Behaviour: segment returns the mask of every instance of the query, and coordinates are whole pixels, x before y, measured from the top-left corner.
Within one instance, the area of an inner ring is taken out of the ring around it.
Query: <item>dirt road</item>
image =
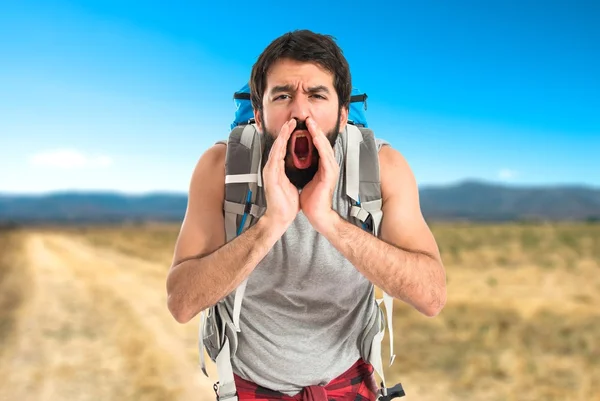
[[[0,355],[0,400],[12,401],[155,400],[213,400],[212,382],[214,367],[210,366],[211,380],[202,375],[197,365],[196,339],[190,337],[190,328],[175,323],[166,308],[165,285],[166,267],[112,251],[97,248],[73,236],[42,232],[27,234],[24,238],[25,255],[19,268],[27,278],[25,300],[18,311],[17,325],[7,334],[6,347]],[[196,319],[188,325],[197,324]]]

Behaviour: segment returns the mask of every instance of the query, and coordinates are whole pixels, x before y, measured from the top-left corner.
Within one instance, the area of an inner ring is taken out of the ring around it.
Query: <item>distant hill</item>
[[[427,220],[506,221],[519,220],[600,220],[600,189],[580,186],[532,187],[513,187],[474,181],[465,181],[454,185],[425,187],[420,190],[420,199],[423,212]],[[147,221],[180,222],[184,215],[187,203],[187,194],[166,194],[130,195],[117,193],[77,192],[63,192],[37,196],[27,195],[0,194],[0,222],[12,222],[20,224],[31,224],[50,223],[55,224],[140,222]]]
[[[557,186],[517,187],[473,181],[465,181],[456,185],[431,187],[423,188],[420,192],[421,207],[426,218],[436,220],[504,221],[513,220],[547,220],[551,221],[572,220],[600,220],[600,188],[595,188],[580,186]]]
[[[187,204],[187,196],[183,194],[166,194],[130,195],[118,193],[102,192],[63,192],[37,196],[31,195],[27,196],[0,194],[0,221],[24,224],[57,223],[61,224],[92,223],[110,223],[152,221],[181,221],[184,215]]]

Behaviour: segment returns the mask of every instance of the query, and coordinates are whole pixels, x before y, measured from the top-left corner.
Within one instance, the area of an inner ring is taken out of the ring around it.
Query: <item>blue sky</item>
[[[2,2],[0,13],[0,192],[36,193],[60,190],[112,190],[134,193],[157,191],[187,192],[190,175],[199,156],[218,139],[227,138],[234,111],[232,96],[248,79],[253,62],[270,41],[291,29],[306,28],[335,36],[350,63],[354,86],[369,94],[367,117],[377,136],[387,140],[407,158],[420,185],[451,184],[468,178],[519,185],[582,184],[600,186],[600,11],[600,1],[470,1],[358,2],[326,6],[324,2],[225,2],[208,6],[200,2],[107,1],[47,1]]]

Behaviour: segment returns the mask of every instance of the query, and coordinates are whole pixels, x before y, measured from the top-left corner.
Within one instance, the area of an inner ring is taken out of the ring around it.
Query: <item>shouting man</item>
[[[315,399],[334,400],[376,399],[378,390],[372,366],[366,359],[361,345],[369,322],[373,322],[378,306],[373,300],[375,286],[431,317],[438,314],[446,303],[446,277],[436,242],[421,213],[417,185],[406,160],[386,142],[377,139],[383,216],[378,235],[372,235],[348,221],[349,205],[345,190],[345,159],[341,138],[348,122],[352,84],[348,63],[332,37],[307,31],[294,31],[277,38],[262,53],[253,67],[250,80],[251,100],[258,130],[262,136],[264,146],[261,169],[266,208],[258,221],[230,242],[226,238],[224,217],[226,146],[217,143],[200,157],[191,179],[187,210],[176,245],[173,262],[167,277],[168,308],[178,322],[185,323],[221,301],[232,315],[236,287],[247,280],[235,350],[231,362],[237,399]]]

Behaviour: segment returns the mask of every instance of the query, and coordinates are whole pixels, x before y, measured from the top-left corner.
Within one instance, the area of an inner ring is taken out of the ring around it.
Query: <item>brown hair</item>
[[[267,81],[267,74],[272,64],[282,58],[286,58],[302,62],[315,62],[334,75],[334,86],[338,96],[340,107],[348,107],[352,88],[350,69],[341,49],[336,43],[334,37],[330,35],[318,34],[308,30],[296,30],[285,34],[271,42],[258,58],[252,69],[250,83],[251,102],[254,109],[258,111],[262,111],[262,103]]]

